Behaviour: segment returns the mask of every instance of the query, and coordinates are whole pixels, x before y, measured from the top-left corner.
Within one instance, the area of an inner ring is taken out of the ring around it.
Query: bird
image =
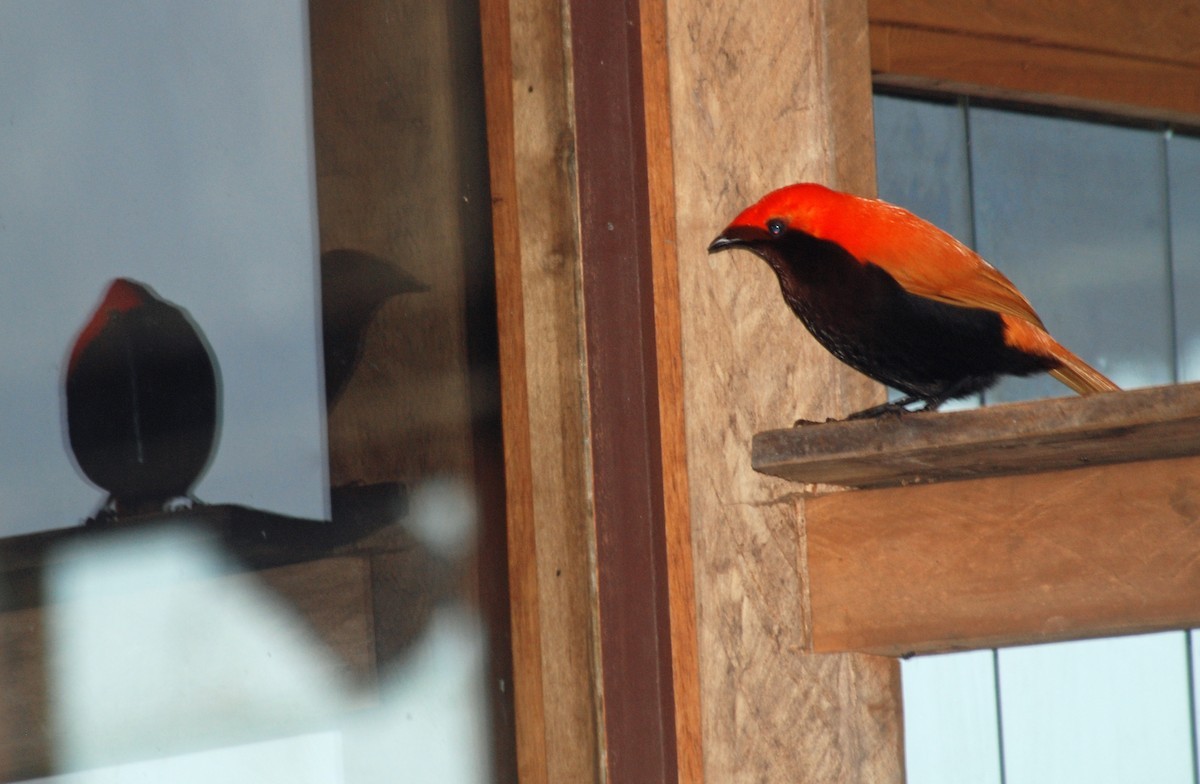
[[[362,355],[366,333],[378,310],[395,295],[428,291],[428,287],[384,259],[366,252],[352,249],[340,248],[323,252],[320,259],[321,277],[321,301],[326,409],[331,409],[341,395]]]
[[[742,211],[708,246],[709,254],[744,248],[765,261],[777,277],[786,304],[821,345],[842,362],[869,377],[901,392],[903,398],[849,414],[848,420],[907,413],[911,404],[924,403],[920,411],[935,411],[945,402],[986,390],[1004,375],[1025,376],[1045,371],[1081,395],[1119,390],[1117,385],[1051,337],[1028,300],[1007,277],[951,235],[909,211],[885,201],[841,192],[817,183],[799,183],[776,189]]]
[[[89,481],[110,494],[90,522],[115,522],[121,518],[174,509],[196,501],[189,493],[208,468],[218,437],[220,410],[220,380],[216,358],[199,328],[184,309],[159,297],[150,286],[128,278],[112,279],[100,302],[73,341],[66,364],[64,393],[69,446],[79,470]]]

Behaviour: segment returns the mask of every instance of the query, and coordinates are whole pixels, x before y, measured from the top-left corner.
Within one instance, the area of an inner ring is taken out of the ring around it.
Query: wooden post
[[[523,782],[598,781],[601,761],[590,554],[592,518],[587,496],[586,404],[578,291],[580,280],[576,190],[572,174],[574,147],[563,11],[559,5],[520,0],[483,0],[481,4],[495,246],[505,451],[519,781]]]
[[[865,3],[821,0],[758,3],[678,1],[668,7],[672,125],[690,494],[695,555],[705,776],[709,781],[897,782],[903,780],[899,678],[895,661],[863,655],[806,655],[804,502],[793,500],[794,487],[753,473],[749,457],[752,433],[806,418],[833,416],[882,399],[882,389],[847,370],[811,340],[784,305],[769,269],[747,253],[706,257],[705,246],[740,209],[773,187],[810,179],[864,194],[874,189],[871,99]]]
[[[699,717],[682,415],[670,152],[660,141],[670,134],[663,4],[655,2],[617,4],[571,3],[562,8],[518,0],[489,0],[483,4],[505,416],[519,757],[523,781],[700,780]]]

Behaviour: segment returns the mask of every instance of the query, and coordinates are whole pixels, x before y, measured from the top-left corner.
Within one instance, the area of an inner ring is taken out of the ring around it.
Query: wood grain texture
[[[864,651],[892,655],[992,647],[1200,626],[1200,457],[930,485],[834,493],[805,502],[812,594],[813,648],[818,651]]]
[[[667,550],[659,414],[660,410],[647,146],[658,142],[647,138],[639,5],[576,1],[570,3],[573,94],[588,397],[592,508],[595,524],[596,597],[598,610],[603,693],[604,777],[613,782],[678,781],[676,751]]]
[[[671,132],[669,57],[667,43],[667,12],[664,0],[641,0],[640,20],[645,108],[645,136],[647,140],[647,166],[657,372],[663,504],[667,550],[676,749],[678,781],[699,784],[704,781],[699,660],[697,644],[696,603],[687,463],[684,377],[682,363],[682,335],[680,318],[678,258],[676,254],[674,170],[671,144],[655,144],[652,140],[669,139]]]
[[[46,617],[40,608],[29,608],[0,613],[0,781],[20,781],[47,775],[53,771],[55,741],[48,671]]]
[[[548,782],[547,736],[542,671],[541,623],[528,384],[526,380],[526,347],[516,180],[510,18],[507,0],[481,0],[486,106],[488,125],[498,323],[500,330],[500,363],[509,571],[518,780],[536,784]]]
[[[771,188],[805,179],[868,194],[874,189],[865,3],[816,0],[751,4],[686,0],[668,5],[672,126],[690,501],[696,581],[705,777],[713,782],[802,781],[903,781],[898,671],[894,662],[866,656],[806,656],[803,526],[787,497],[795,488],[754,474],[747,457],[752,433],[797,419],[833,416],[882,400],[883,389],[839,365],[800,328],[783,303],[770,270],[747,253],[706,257],[705,246],[736,212]]]
[[[1200,454],[1200,383],[1081,397],[1064,398],[1005,405],[944,414],[923,414],[813,425],[756,434],[752,457],[756,470],[796,482],[832,484],[847,487],[878,487],[1011,474],[1024,474],[1096,465]]]
[[[949,5],[924,0],[870,0],[872,69],[879,84],[1052,105],[1057,107],[1169,121],[1192,127],[1200,124],[1200,7],[1194,2],[1164,5],[1122,0],[1100,3],[997,3],[980,0]]]
[[[498,216],[496,254],[505,437],[510,519],[510,552],[521,781],[594,781],[600,777],[599,703],[591,585],[592,519],[586,489],[589,480],[585,433],[587,389],[583,369],[577,200],[573,176],[574,149],[569,77],[569,49],[561,6],[526,0],[488,0],[483,4],[488,88],[489,153],[492,163],[492,188]]]
[[[931,0],[867,0],[870,22],[891,23],[1030,42],[1036,45],[1111,53],[1148,60],[1200,66],[1200,5],[1193,0],[1173,3],[1146,3],[1135,0],[1106,0],[1102,2],[998,2],[994,0],[962,0],[952,4]]]

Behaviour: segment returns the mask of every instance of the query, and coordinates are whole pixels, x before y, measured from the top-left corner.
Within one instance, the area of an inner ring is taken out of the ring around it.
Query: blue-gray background
[[[195,492],[204,501],[242,503],[285,513],[317,517],[325,512],[325,469],[318,341],[314,175],[312,167],[308,43],[304,3],[299,0],[154,0],[42,0],[38,2],[0,2],[0,536],[75,524],[95,510],[103,495],[77,474],[66,449],[62,426],[60,375],[69,346],[111,278],[126,275],[150,284],[161,296],[187,309],[202,328],[220,363],[224,390],[223,429],[215,460]]]

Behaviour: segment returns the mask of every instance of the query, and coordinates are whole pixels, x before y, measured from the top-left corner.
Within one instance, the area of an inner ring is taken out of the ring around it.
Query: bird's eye
[[[782,235],[786,228],[786,224],[784,220],[777,218],[771,218],[766,225],[768,230],[771,235],[777,237]]]

